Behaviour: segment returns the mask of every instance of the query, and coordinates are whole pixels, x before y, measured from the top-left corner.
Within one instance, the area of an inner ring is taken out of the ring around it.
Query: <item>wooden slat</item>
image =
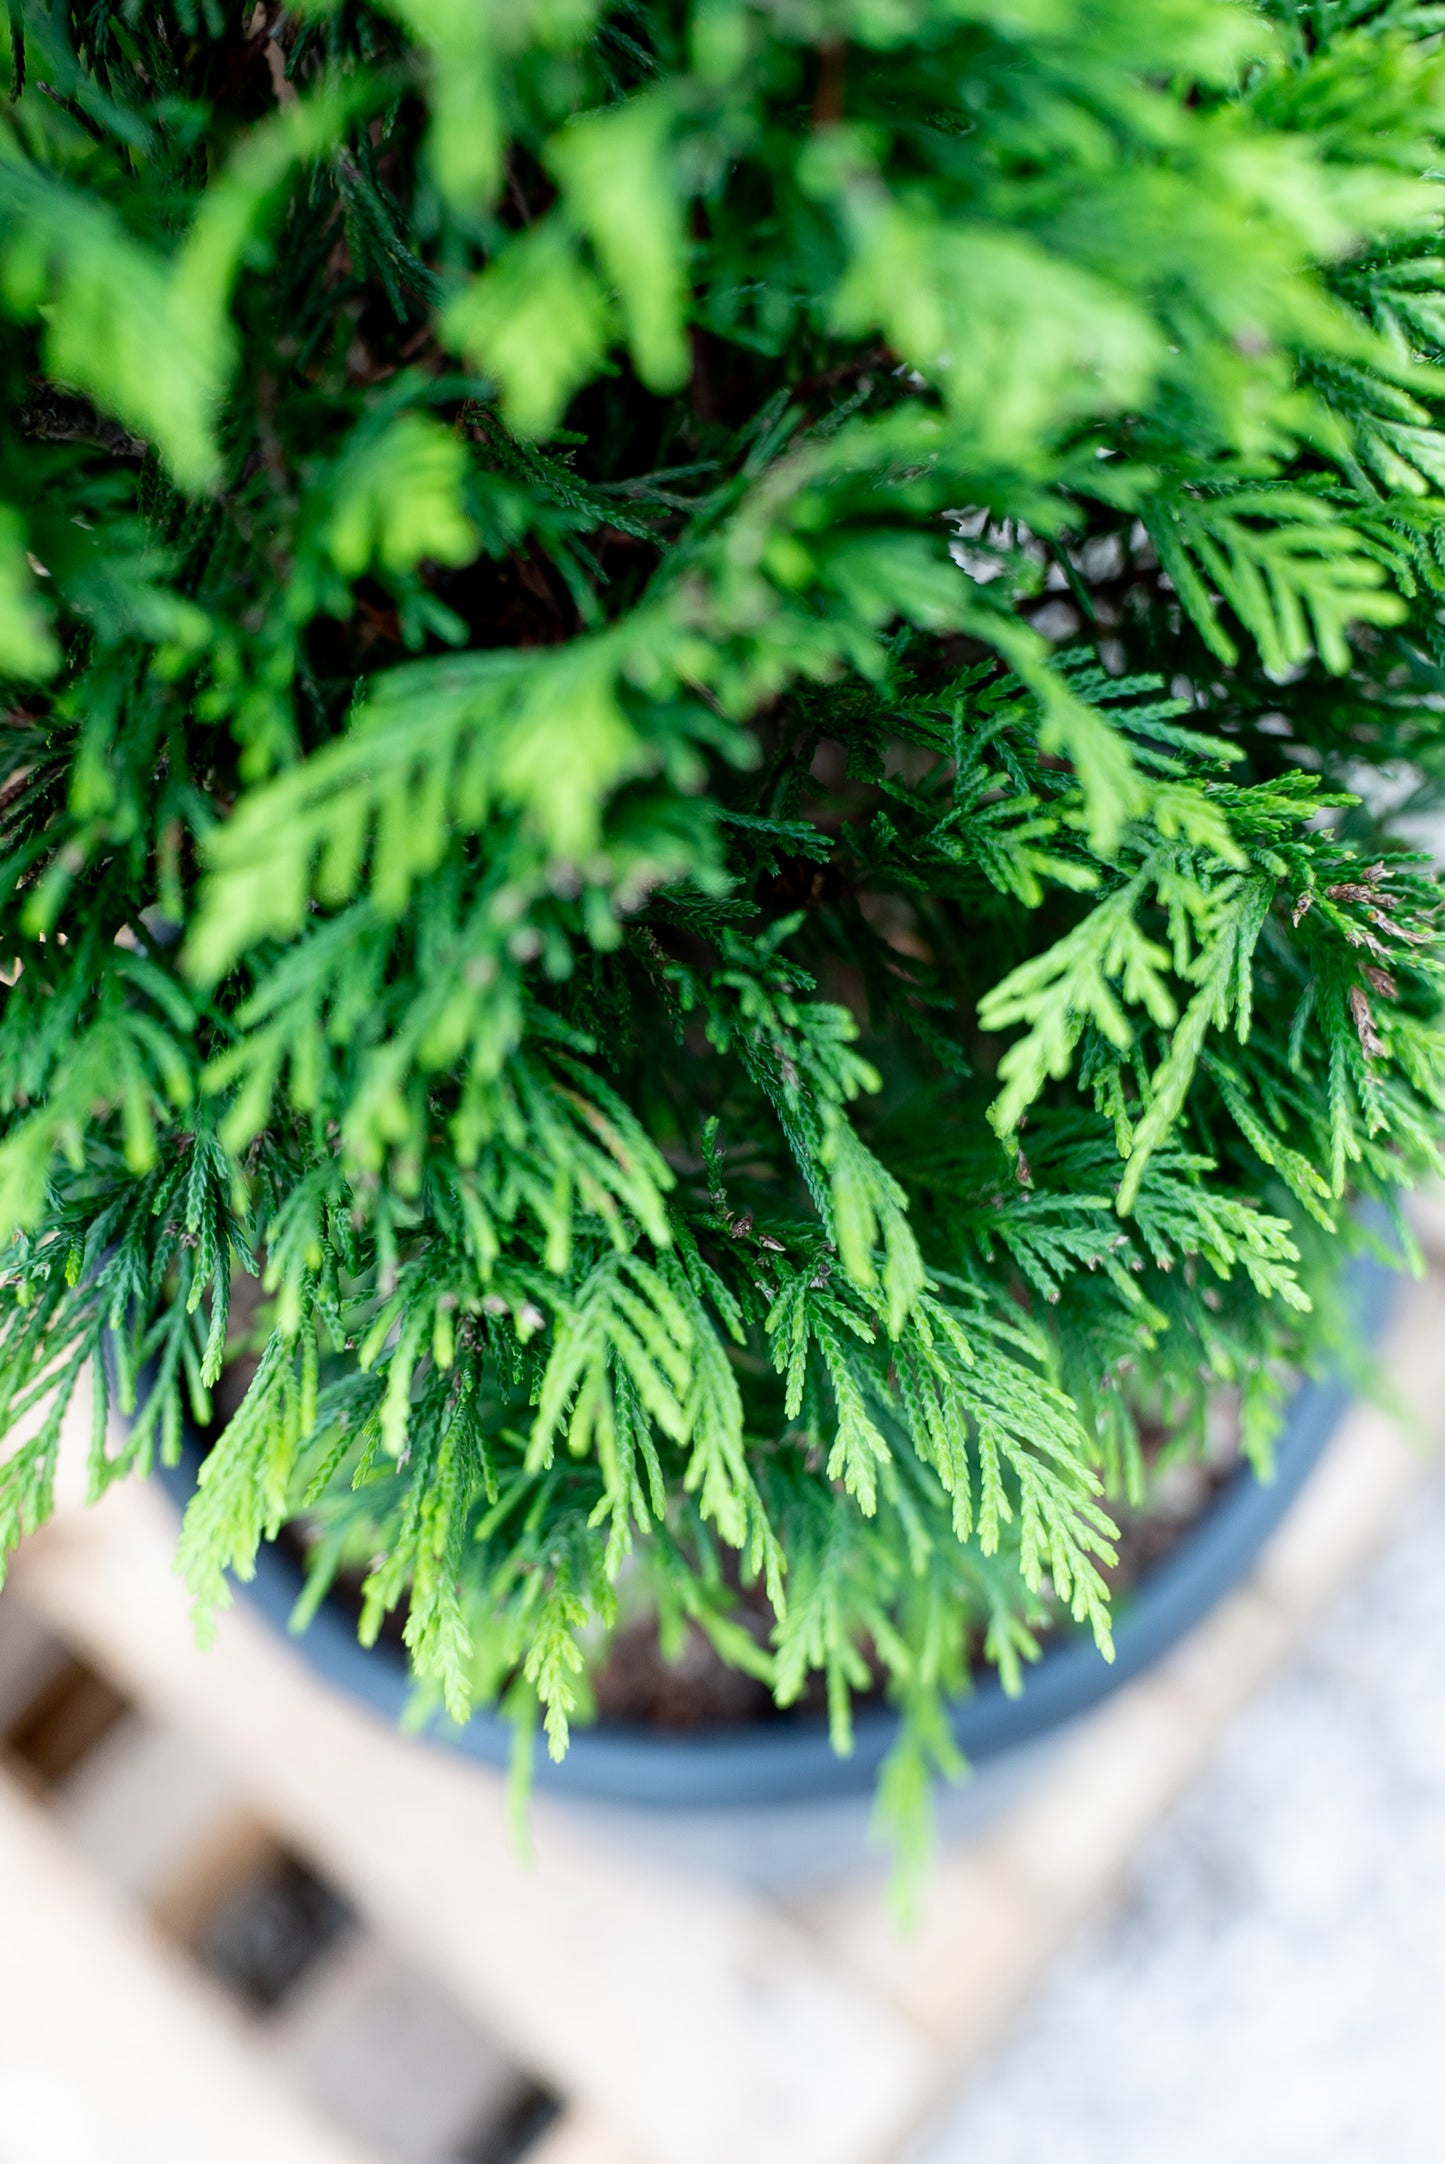
[[[0,2154],[8,2164],[255,2164],[372,2164],[372,2156],[332,2131],[277,2078],[265,2051],[231,2007],[185,1960],[148,1931],[136,1911],[75,1858],[38,1804],[0,1773]]]
[[[932,2048],[908,2019],[817,1948],[779,1912],[733,1889],[670,1876],[592,1840],[555,1808],[536,1807],[535,1864],[518,1859],[498,1778],[394,1731],[318,1684],[294,1653],[242,1607],[225,1618],[211,1651],[196,1651],[184,1596],[171,1570],[175,1520],[163,1496],[139,1486],[118,1489],[95,1512],[68,1511],[25,1546],[14,1567],[17,1590],[156,1717],[181,1724],[227,1762],[261,1814],[420,1964],[445,1980],[464,2008],[614,2138],[638,2164],[872,2164],[933,2085]]]
[[[609,2129],[583,2111],[568,2110],[525,2153],[524,2164],[637,2164],[637,2153]]]

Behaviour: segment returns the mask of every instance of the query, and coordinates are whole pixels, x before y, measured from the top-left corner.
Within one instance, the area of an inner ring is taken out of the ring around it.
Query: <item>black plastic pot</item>
[[[1292,1400],[1268,1485],[1241,1466],[1207,1513],[1116,1613],[1115,1660],[1108,1664],[1082,1634],[1053,1641],[1012,1699],[991,1679],[954,1705],[950,1724],[961,1752],[977,1768],[1065,1726],[1158,1660],[1241,1580],[1309,1477],[1350,1399],[1344,1382],[1331,1377],[1302,1384]],[[536,1781],[546,1790],[652,1809],[747,1808],[841,1797],[868,1790],[897,1732],[897,1717],[884,1706],[858,1709],[851,1757],[834,1754],[823,1719],[801,1715],[687,1736],[613,1724],[577,1730],[560,1766],[537,1753]],[[293,1642],[321,1677],[395,1723],[411,1694],[405,1652],[390,1641],[365,1650],[357,1643],[353,1619],[338,1606],[324,1604],[307,1630]],[[283,1550],[263,1545],[253,1580],[241,1583],[242,1595],[283,1633],[302,1586],[300,1564]],[[508,1763],[513,1735],[506,1721],[483,1711],[461,1727],[441,1719],[429,1732],[434,1741],[497,1767]],[[1386,1313],[1393,1276],[1377,1262],[1357,1263],[1351,1276],[1357,1331],[1373,1337]],[[183,1504],[193,1488],[201,1451],[192,1442],[180,1466],[160,1475]]]

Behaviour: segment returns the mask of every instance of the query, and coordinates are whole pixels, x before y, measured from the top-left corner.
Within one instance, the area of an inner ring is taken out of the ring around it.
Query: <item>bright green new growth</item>
[[[208,1456],[180,1553],[204,1614],[290,1515],[315,1519],[313,1594],[359,1563],[365,1637],[400,1603],[417,1673],[455,1717],[494,1699],[562,1751],[616,1620],[651,1610],[669,1648],[693,1628],[788,1706],[820,1675],[841,1749],[854,1693],[880,1682],[905,1716],[884,1799],[903,1825],[950,1752],[943,1706],[983,1658],[1015,1689],[1043,1622],[1064,1610],[1108,1642],[1115,1505],[1138,1501],[1151,1432],[1197,1441],[1210,1394],[1237,1390],[1245,1450],[1265,1467],[1287,1380],[1340,1336],[1339,1274],[1358,1216],[1438,1167],[1445,1088],[1435,876],[1381,822],[1431,805],[1445,771],[1444,11],[1368,0],[861,0],[275,5],[17,1],[0,138],[0,340],[13,416],[0,463],[0,666],[11,683],[0,783],[0,1176],[3,1543],[45,1517],[63,1412],[84,1375],[96,1394],[92,1485],[174,1455],[226,1367],[233,1284],[260,1275],[249,1390]]]

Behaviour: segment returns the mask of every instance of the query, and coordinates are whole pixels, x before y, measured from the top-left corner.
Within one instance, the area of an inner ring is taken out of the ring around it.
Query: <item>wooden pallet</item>
[[[799,1905],[663,1869],[598,1837],[581,1817],[539,1800],[531,1862],[515,1849],[500,1781],[482,1769],[399,1734],[328,1690],[244,1607],[225,1617],[213,1649],[199,1653],[172,1565],[174,1518],[162,1495],[133,1485],[89,1513],[71,1503],[21,1551],[7,1595],[140,1712],[152,1730],[213,1766],[223,1803],[171,1846],[125,1894],[103,1867],[105,1799],[46,1810],[14,1771],[0,1777],[0,1899],[7,1922],[0,1986],[0,2122],[7,2135],[66,2089],[86,2164],[238,2163],[378,2164],[403,2152],[358,2140],[297,2086],[294,2057],[240,2013],[177,1952],[209,1885],[256,1842],[276,1842],[341,1892],[378,1944],[441,1992],[488,2049],[565,2101],[565,2110],[526,2153],[527,2164],[883,2164],[899,2152],[1009,2018],[1068,1934],[1122,1879],[1142,1837],[1207,1757],[1224,1722],[1301,1640],[1319,1609],[1385,1539],[1431,1471],[1428,1454],[1376,1408],[1349,1414],[1322,1468],[1254,1576],[1177,1654],[1079,1726],[1000,1822],[945,1854],[917,1934],[900,1939],[875,1875]],[[1445,1312],[1437,1280],[1407,1289],[1386,1349],[1388,1373],[1422,1437],[1445,1440]],[[72,2150],[18,2147],[16,2164],[55,2164]]]

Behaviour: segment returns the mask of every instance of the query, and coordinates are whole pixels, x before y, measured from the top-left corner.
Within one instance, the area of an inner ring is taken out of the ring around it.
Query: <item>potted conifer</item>
[[[191,1424],[211,1436],[179,1551],[203,1615],[290,1520],[302,1522],[314,1604],[349,1577],[363,1640],[396,1625],[416,1674],[457,1720],[491,1705],[561,1755],[640,1626],[674,1652],[701,1643],[786,1709],[821,1700],[841,1750],[859,1694],[891,1705],[890,1796],[905,1811],[953,1754],[952,1705],[990,1667],[1015,1691],[1047,1628],[1075,1623],[1107,1649],[1117,1524],[1222,1416],[1246,1465],[1266,1472],[1291,1386],[1349,1334],[1362,1203],[1387,1209],[1438,1160],[1445,1086],[1435,875],[1389,829],[1445,772],[1439,595],[1445,586],[1445,262],[1438,253],[1445,70],[1432,8],[1175,0],[698,0],[695,6],[230,0],[15,2],[0,145],[0,305],[10,413],[0,464],[0,665],[9,683],[0,798],[3,1544],[46,1516],[61,1420],[81,1381],[95,1396],[93,1487],[181,1458]]]

